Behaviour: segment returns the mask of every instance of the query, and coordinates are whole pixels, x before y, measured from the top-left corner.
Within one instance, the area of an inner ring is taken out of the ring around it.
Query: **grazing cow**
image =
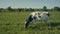
[[[50,25],[49,13],[50,12],[34,12],[30,13],[30,14],[28,18],[25,22],[25,28],[28,28],[29,25],[31,21],[32,22],[35,24],[37,23],[34,23],[38,20],[41,20],[49,23]]]

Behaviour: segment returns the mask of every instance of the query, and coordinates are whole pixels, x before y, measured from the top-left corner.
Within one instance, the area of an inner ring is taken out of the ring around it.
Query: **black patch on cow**
[[[47,15],[50,16],[49,12]]]
[[[28,18],[28,22],[29,20],[31,22],[33,19],[31,14]]]
[[[28,28],[29,25],[32,20],[33,20],[32,15],[30,15],[26,21],[25,28]]]
[[[38,18],[34,16],[33,19],[34,19]]]

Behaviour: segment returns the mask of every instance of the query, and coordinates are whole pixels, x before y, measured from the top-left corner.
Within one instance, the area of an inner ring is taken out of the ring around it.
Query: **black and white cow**
[[[26,21],[25,22],[25,28],[28,28],[29,25],[32,21],[35,25],[37,23],[34,23],[38,20],[41,20],[49,23],[50,25],[49,13],[50,12],[34,12],[30,13],[30,14]]]

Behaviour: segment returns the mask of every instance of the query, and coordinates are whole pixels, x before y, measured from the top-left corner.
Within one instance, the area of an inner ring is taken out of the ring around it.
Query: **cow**
[[[41,20],[50,24],[50,17],[49,19],[50,15],[49,12],[43,11],[45,12],[31,12],[29,15],[29,16],[25,22],[25,28],[29,28],[28,27],[31,22],[34,23],[35,26],[37,20]]]

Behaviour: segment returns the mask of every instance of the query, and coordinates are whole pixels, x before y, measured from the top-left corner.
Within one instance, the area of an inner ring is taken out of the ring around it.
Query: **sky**
[[[6,8],[10,6],[13,8],[43,8],[43,6],[46,6],[48,8],[54,8],[52,7],[56,6],[60,7],[60,0],[0,0],[0,8]]]

